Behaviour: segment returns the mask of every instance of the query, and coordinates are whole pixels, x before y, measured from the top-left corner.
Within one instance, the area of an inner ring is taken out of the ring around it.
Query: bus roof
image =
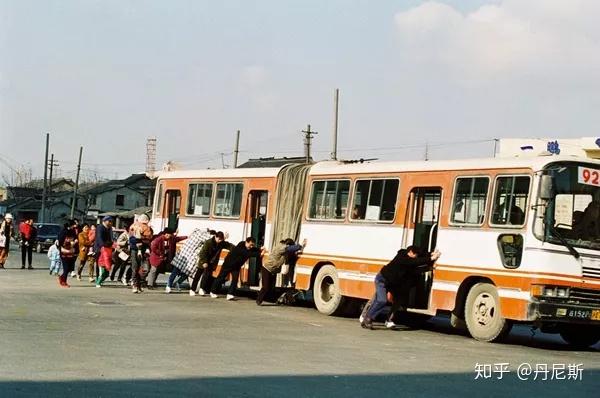
[[[572,156],[539,156],[533,157],[493,158],[454,160],[414,161],[386,161],[380,162],[346,163],[335,161],[330,161],[320,162],[314,165],[310,171],[311,175],[362,174],[420,171],[472,170],[498,169],[501,168],[529,168],[536,171],[542,169],[546,164],[559,161],[577,161],[600,165],[600,161],[588,158]]]
[[[422,171],[472,170],[528,168],[535,171],[543,168],[546,164],[559,161],[578,161],[600,166],[600,160],[574,156],[524,156],[522,157],[508,157],[472,159],[420,161],[368,161],[361,163],[350,163],[339,161],[323,161],[315,163],[310,170],[310,175],[365,174]],[[271,168],[205,169],[191,170],[162,171],[157,173],[158,179],[178,179],[183,178],[187,179],[218,178],[247,178],[276,177],[283,167],[273,167]]]
[[[279,167],[275,168],[247,168],[225,169],[210,169],[188,170],[163,171],[156,174],[159,179],[178,179],[183,178],[187,179],[202,178],[232,178],[261,177],[276,177],[281,169],[282,168]]]

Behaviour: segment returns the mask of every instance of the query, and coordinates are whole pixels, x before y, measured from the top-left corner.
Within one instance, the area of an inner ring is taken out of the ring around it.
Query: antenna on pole
[[[423,160],[428,161],[429,159],[429,146],[428,141],[426,141],[425,146],[425,159]]]
[[[333,139],[333,145],[331,155],[331,160],[337,160],[337,151],[338,129],[338,121],[339,99],[339,89],[335,89],[334,98],[334,116]]]
[[[46,136],[45,154],[44,169],[43,192],[42,192],[41,215],[41,222],[45,222],[46,210],[47,183],[48,165],[49,140],[50,133],[47,133]]]
[[[315,131],[311,131],[311,127],[309,123],[306,130],[302,130],[302,133],[306,134],[305,135],[304,137],[305,155],[306,160],[304,161],[308,164],[311,163],[311,141],[314,135],[318,134],[319,133]]]
[[[71,206],[70,217],[72,220],[74,217],[74,213],[77,201],[78,186],[79,182],[79,178],[81,166],[82,155],[83,147],[81,146],[80,148],[78,162],[75,184]]]
[[[147,139],[146,152],[146,173],[148,176],[152,176],[156,170],[156,147],[157,139],[154,137]]]
[[[236,136],[236,140],[234,149],[234,153],[233,168],[237,168],[238,162],[239,146],[240,134],[240,130],[237,130]]]

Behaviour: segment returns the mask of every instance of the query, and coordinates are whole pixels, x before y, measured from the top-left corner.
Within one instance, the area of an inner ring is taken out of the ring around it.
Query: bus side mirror
[[[545,200],[549,200],[554,198],[554,180],[552,176],[548,175],[541,175],[540,187],[539,198]]]

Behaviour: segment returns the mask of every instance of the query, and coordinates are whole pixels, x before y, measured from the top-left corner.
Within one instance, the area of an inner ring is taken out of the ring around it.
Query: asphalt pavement
[[[236,301],[189,296],[185,290],[168,295],[161,289],[137,295],[115,281],[98,290],[86,280],[70,280],[71,289],[59,288],[56,278],[48,275],[46,254],[34,254],[34,270],[21,270],[19,252],[12,251],[7,270],[0,270],[0,397],[66,397],[153,396],[239,397],[464,396],[471,393],[486,396],[528,395],[553,396],[596,396],[600,390],[600,346],[582,352],[572,350],[557,336],[531,332],[529,327],[517,326],[505,342],[497,344],[481,343],[451,329],[447,317],[436,317],[421,329],[363,330],[356,319],[323,316],[311,307],[256,306],[251,294]],[[158,282],[163,286],[166,278],[162,275]]]

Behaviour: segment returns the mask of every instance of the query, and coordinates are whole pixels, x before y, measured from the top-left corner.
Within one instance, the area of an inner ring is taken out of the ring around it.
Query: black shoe
[[[33,270],[35,268],[31,266],[28,267],[29,270]]]
[[[361,323],[361,327],[367,329],[374,330],[373,324],[371,319],[365,318],[366,319],[362,322]]]
[[[21,269],[25,269],[25,265],[24,264],[21,268]]]

